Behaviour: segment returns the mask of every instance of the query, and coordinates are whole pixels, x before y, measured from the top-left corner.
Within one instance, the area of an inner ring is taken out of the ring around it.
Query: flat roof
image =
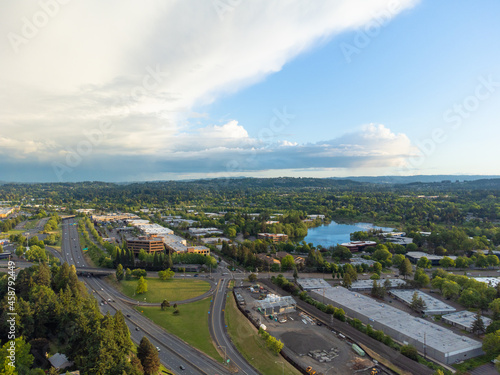
[[[430,260],[440,260],[444,258],[444,256],[440,256],[431,254],[428,254],[424,252],[419,251],[415,251],[413,252],[407,252],[406,255],[407,256],[417,259],[422,258],[420,257],[425,257]],[[446,256],[454,260],[458,257],[454,256],[450,255],[451,256]]]
[[[415,340],[423,344],[425,339],[426,345],[443,353],[453,354],[458,352],[481,348],[482,346],[481,342],[462,336],[456,334],[450,330],[420,318],[416,318],[407,313],[363,295],[338,286],[336,287],[331,287],[325,290],[325,297],[336,305],[344,306],[373,321],[399,332],[403,335]],[[317,293],[323,293],[322,290]]]
[[[476,313],[468,311],[460,311],[458,312],[452,313],[442,316],[442,318],[458,325],[465,327],[472,328],[473,323],[476,318]],[[492,321],[489,317],[480,316],[486,328]]]
[[[305,290],[318,289],[327,288],[331,288],[331,285],[327,283],[324,279],[316,278],[299,278],[298,280],[297,278],[297,283]]]
[[[358,280],[354,282],[353,281],[350,289],[354,290],[359,289],[363,289],[372,288],[374,280],[369,279],[367,280]],[[402,279],[388,279],[391,283],[391,287],[395,288],[406,284],[406,281]],[[377,281],[381,287],[383,285],[386,279],[381,279]]]
[[[423,299],[426,305],[426,309],[423,310],[424,313],[432,314],[434,313],[453,312],[457,310],[455,308],[445,303],[440,300],[418,290],[391,290],[391,294],[392,294],[402,300],[406,303],[411,304],[414,292],[417,292],[418,296]]]
[[[496,277],[474,277],[474,279],[480,282],[483,282],[489,285],[489,286],[496,287],[500,282],[500,278]]]

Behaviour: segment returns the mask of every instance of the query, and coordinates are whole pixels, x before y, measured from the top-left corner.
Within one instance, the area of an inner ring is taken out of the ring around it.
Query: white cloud
[[[299,54],[343,31],[361,26],[388,7],[390,0],[300,0],[278,1],[259,0],[243,1],[220,16],[212,1],[202,0],[152,1],[140,5],[135,1],[110,0],[105,2],[94,0],[73,0],[64,5],[57,0],[42,0],[42,2],[8,2],[0,15],[0,98],[0,135],[10,139],[9,144],[22,143],[10,157],[19,158],[38,153],[61,155],[84,138],[84,129],[96,129],[101,121],[109,121],[114,125],[112,133],[93,149],[94,155],[154,155],[168,160],[173,152],[205,151],[226,149],[260,147],[259,141],[250,138],[246,130],[235,121],[194,130],[188,120],[200,116],[190,111],[195,105],[212,103],[219,95],[238,90],[282,69],[283,65]],[[53,4],[45,26],[36,28],[33,38],[22,34],[32,26],[26,26],[26,18],[31,24],[43,11],[41,4]],[[392,142],[382,131],[368,128],[365,136],[374,133],[380,142]],[[27,42],[17,46],[18,52],[13,49],[12,37],[15,33]],[[417,0],[400,0],[401,10],[414,6]],[[299,146],[285,141],[281,145],[291,149]],[[354,141],[346,138],[346,147]]]

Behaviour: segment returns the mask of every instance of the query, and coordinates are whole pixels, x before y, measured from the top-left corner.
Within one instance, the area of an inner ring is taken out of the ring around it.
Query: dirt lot
[[[285,353],[304,368],[310,366],[320,374],[330,375],[335,374],[341,375],[352,374],[359,370],[366,369],[366,371],[356,372],[358,374],[370,374],[374,364],[370,358],[358,356],[353,350],[350,343],[328,329],[324,326],[318,326],[315,322],[311,323],[297,312],[286,314],[286,323],[280,323],[263,316],[254,308],[254,304],[259,295],[243,288],[238,288],[246,303],[245,309],[251,312],[252,318],[265,324],[269,333],[282,341],[285,345]],[[317,351],[318,360],[309,355],[311,351]],[[330,359],[332,361],[323,361],[321,357]],[[303,323],[304,318],[308,324]]]

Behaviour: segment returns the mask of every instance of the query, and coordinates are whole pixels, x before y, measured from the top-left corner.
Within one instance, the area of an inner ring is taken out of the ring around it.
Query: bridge
[[[92,268],[88,267],[76,267],[76,271],[77,275],[85,276],[89,275],[90,276],[105,276],[110,275],[115,273],[115,270],[111,269]]]

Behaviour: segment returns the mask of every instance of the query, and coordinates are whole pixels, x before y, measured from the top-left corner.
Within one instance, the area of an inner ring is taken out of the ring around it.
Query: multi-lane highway
[[[209,375],[230,373],[224,366],[184,342],[180,339],[168,333],[150,321],[137,311],[129,304],[120,299],[120,293],[105,282],[96,277],[82,277],[81,280],[85,282],[100,303],[107,301],[100,306],[103,313],[121,310],[129,327],[133,341],[139,343],[144,335],[156,346],[160,349],[159,355],[162,363],[168,368],[177,373],[190,374],[200,374]],[[65,219],[62,226],[63,234],[62,246],[63,256],[69,264],[83,267],[87,266],[80,248],[78,232],[75,219]]]

